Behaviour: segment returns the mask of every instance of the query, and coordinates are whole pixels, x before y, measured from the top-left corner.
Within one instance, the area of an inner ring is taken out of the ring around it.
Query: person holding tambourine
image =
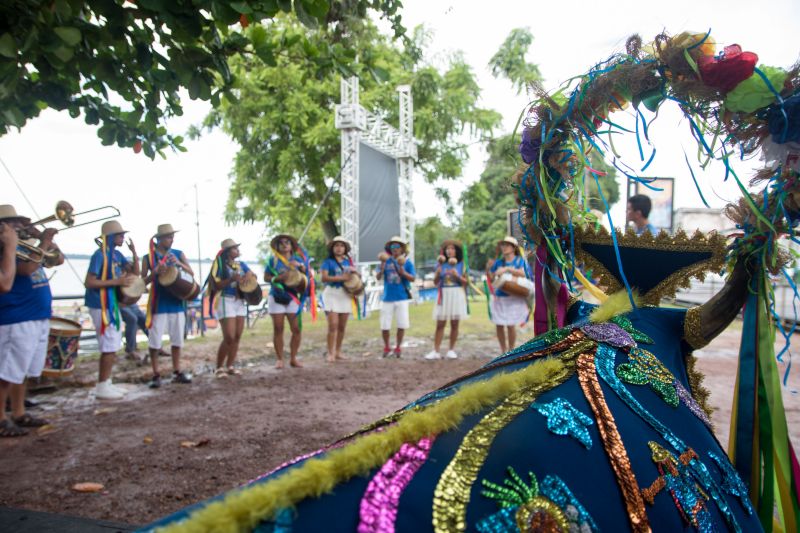
[[[345,359],[342,355],[341,350],[348,318],[352,312],[354,297],[345,290],[344,285],[351,277],[357,275],[357,270],[349,256],[351,248],[350,242],[338,235],[328,244],[329,256],[321,264],[322,280],[326,285],[323,295],[324,308],[328,324],[327,339],[327,362],[333,362]]]
[[[235,368],[234,364],[238,353],[239,344],[244,328],[247,311],[244,299],[239,291],[239,284],[251,271],[245,262],[236,260],[240,255],[239,244],[229,238],[222,241],[220,249],[214,261],[209,277],[209,281],[213,280],[212,287],[212,292],[220,294],[216,301],[216,314],[220,321],[223,338],[218,349],[215,376],[220,379],[230,375],[241,375],[241,371]]]
[[[300,302],[308,281],[305,262],[300,254],[300,246],[293,236],[286,234],[279,234],[272,239],[270,244],[272,252],[265,266],[264,280],[271,284],[268,299],[268,308],[273,324],[273,343],[276,354],[276,369],[284,368],[284,323],[288,320],[291,331],[290,348],[290,366],[295,367],[304,366],[296,359],[301,341],[301,331],[299,322]]]
[[[429,360],[441,358],[440,349],[447,321],[450,321],[449,347],[445,357],[449,359],[456,359],[458,356],[454,349],[459,333],[459,321],[467,316],[467,310],[466,287],[468,282],[463,261],[463,248],[460,242],[452,240],[446,240],[442,245],[438,259],[438,264],[434,277],[434,283],[438,288],[437,303],[434,308],[433,317],[436,322],[436,327],[434,339],[434,349],[424,356]]]
[[[525,323],[529,313],[528,300],[523,297],[514,295],[497,288],[494,292],[494,297],[491,304],[492,320],[496,327],[496,333],[501,350],[504,353],[516,346],[516,326]],[[521,255],[518,241],[513,236],[508,236],[498,242],[497,247],[499,257],[486,269],[495,276],[495,280],[506,274],[517,277],[526,277],[525,261]]]

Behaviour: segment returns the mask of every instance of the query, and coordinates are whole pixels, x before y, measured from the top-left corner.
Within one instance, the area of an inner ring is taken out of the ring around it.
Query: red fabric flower
[[[698,65],[703,82],[709,86],[717,88],[726,93],[732,90],[741,82],[753,75],[755,67],[758,61],[758,56],[751,52],[742,52],[739,45],[734,44],[724,48],[723,54],[719,57],[703,56],[699,58]]]

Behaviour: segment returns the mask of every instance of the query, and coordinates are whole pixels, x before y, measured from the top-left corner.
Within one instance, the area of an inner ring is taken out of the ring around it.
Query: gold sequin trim
[[[644,502],[638,483],[632,469],[626,449],[616,426],[614,418],[605,401],[603,392],[598,381],[594,359],[594,353],[585,353],[578,356],[577,366],[578,378],[584,394],[594,413],[601,439],[610,463],[622,492],[632,530],[636,532],[647,532],[651,531],[646,513]]]
[[[644,304],[658,305],[662,298],[674,296],[678,288],[689,288],[691,277],[703,280],[707,271],[721,269],[724,265],[726,249],[724,236],[714,233],[704,235],[698,231],[690,238],[681,229],[672,236],[663,231],[656,236],[647,231],[638,237],[630,226],[624,234],[616,230],[617,241],[621,247],[681,252],[708,252],[712,254],[710,258],[702,260],[673,272],[641,297]],[[606,285],[608,294],[624,289],[623,284],[600,261],[582,248],[583,243],[608,245],[612,243],[611,234],[602,226],[598,232],[587,229],[575,228],[575,257],[580,262],[584,262],[601,281],[601,285]]]
[[[559,358],[564,364],[544,375],[540,380],[525,388],[512,393],[497,407],[485,416],[466,435],[451,461],[444,470],[434,491],[433,508],[433,528],[438,533],[466,531],[466,510],[472,487],[485,460],[495,436],[519,414],[527,409],[539,395],[561,384],[574,374],[574,360],[580,352],[574,349],[563,353]]]
[[[519,507],[515,517],[517,526],[521,532],[566,532],[570,531],[570,525],[566,516],[562,510],[552,501],[542,496],[535,496],[530,501]]]
[[[687,310],[684,321],[684,338],[689,345],[694,349],[700,349],[706,346],[710,341],[710,339],[705,339],[702,334],[701,323],[701,306],[696,306]]]
[[[690,354],[685,357],[685,363],[689,384],[689,391],[694,399],[707,415],[710,420],[715,409],[709,405],[710,392],[703,384],[705,376],[701,371],[697,369],[697,358]]]

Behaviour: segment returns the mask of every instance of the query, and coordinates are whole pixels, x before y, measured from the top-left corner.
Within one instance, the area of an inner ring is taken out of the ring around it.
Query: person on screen
[[[650,223],[648,219],[652,206],[651,199],[647,196],[640,193],[629,198],[627,204],[626,220],[633,223],[636,234],[640,236],[645,232],[650,232],[654,237],[659,231]]]

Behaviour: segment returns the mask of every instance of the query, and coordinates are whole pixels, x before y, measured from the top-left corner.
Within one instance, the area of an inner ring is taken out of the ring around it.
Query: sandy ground
[[[0,469],[7,474],[0,488],[0,505],[141,524],[239,485],[298,454],[314,450],[407,403],[423,393],[487,362],[488,355],[498,352],[491,330],[482,334],[468,333],[462,339],[462,358],[452,361],[424,361],[421,356],[430,348],[428,339],[410,337],[402,359],[382,359],[378,339],[352,341],[349,361],[329,366],[322,359],[321,335],[304,344],[303,369],[274,370],[274,357],[264,346],[264,335],[245,333],[242,350],[244,376],[219,380],[209,374],[216,344],[207,341],[191,343],[186,348],[187,367],[193,369],[196,379],[192,385],[165,384],[158,392],[146,389],[147,369],[128,361],[119,364],[118,375],[130,393],[124,402],[95,402],[90,391],[96,364],[84,362],[75,376],[55,392],[33,396],[52,426],[23,438],[0,440]],[[717,412],[714,419],[721,442],[727,442],[728,421],[740,331],[735,324],[711,345],[698,353]],[[784,395],[794,444],[800,444],[800,400],[790,389],[800,387],[795,375]],[[100,493],[82,494],[71,491],[73,483],[101,482],[106,488]],[[169,367],[168,358],[159,359],[165,369]],[[201,445],[185,448],[187,442]]]

